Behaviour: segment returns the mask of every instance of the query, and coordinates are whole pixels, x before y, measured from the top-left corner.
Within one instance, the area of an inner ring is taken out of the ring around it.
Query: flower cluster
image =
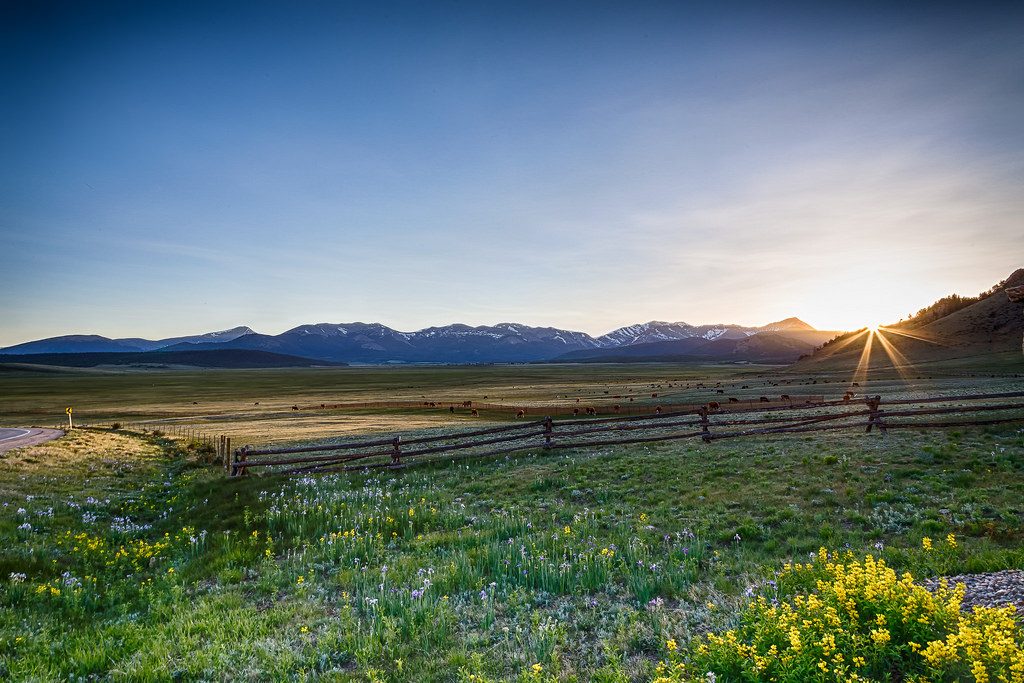
[[[750,603],[738,628],[698,640],[692,645],[688,662],[676,652],[674,641],[666,646],[668,657],[659,667],[656,682],[702,680],[710,673],[724,680],[769,681],[839,680],[844,681],[883,680],[897,670],[909,681],[960,681],[1024,683],[1024,630],[1014,622],[1014,608],[977,608],[968,614],[961,611],[963,585],[951,589],[943,583],[935,594],[916,584],[909,572],[900,576],[883,561],[869,555],[858,561],[850,552],[840,557],[822,549],[810,564],[787,564],[779,577],[780,587],[796,593],[790,600],[779,602],[760,596]]]

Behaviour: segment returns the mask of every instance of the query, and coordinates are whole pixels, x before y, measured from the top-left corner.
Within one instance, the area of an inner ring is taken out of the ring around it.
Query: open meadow
[[[76,430],[60,441],[6,453],[0,460],[0,600],[0,674],[11,680],[179,680],[590,681],[704,680],[704,669],[728,670],[724,646],[700,637],[744,625],[758,595],[774,605],[810,588],[828,572],[819,549],[872,556],[919,578],[1024,568],[1024,429],[1005,425],[984,428],[766,436],[719,442],[615,446],[438,463],[398,472],[357,472],[308,477],[258,476],[231,478],[208,464],[200,443],[98,427]],[[849,379],[785,375],[767,368],[656,366],[339,369],[311,371],[2,375],[4,423],[54,423],[50,412],[77,401],[96,424],[119,419],[224,423],[224,431],[265,433],[270,441],[293,441],[325,431],[427,430],[510,420],[510,416],[405,411],[291,412],[293,402],[388,397],[496,398],[553,404],[578,395],[599,403],[605,392],[674,393],[682,400],[709,400],[719,382],[733,393],[806,392],[841,395]],[[962,680],[975,658],[1010,679],[1014,650],[948,656],[936,664],[909,650],[871,641],[879,627],[845,617],[835,646],[808,643],[804,657],[774,663],[779,680],[886,680],[894,671],[927,673],[930,680]],[[884,394],[1021,390],[1020,378],[949,372],[909,383],[898,375],[873,379],[870,389]],[[941,632],[958,619],[915,593],[908,598]],[[895,620],[908,605],[893,603],[870,617]],[[720,680],[746,680],[741,668]]]

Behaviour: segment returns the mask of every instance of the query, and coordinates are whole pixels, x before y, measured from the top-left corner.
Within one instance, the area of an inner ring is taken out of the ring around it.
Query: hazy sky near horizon
[[[0,17],[0,345],[73,332],[156,338],[248,325],[271,335],[302,323],[365,321],[407,330],[454,322],[553,325],[597,334],[648,319],[759,324],[794,315],[824,330],[893,321],[949,293],[977,294],[1024,263],[1024,4],[869,3],[318,3],[39,2],[3,3]]]

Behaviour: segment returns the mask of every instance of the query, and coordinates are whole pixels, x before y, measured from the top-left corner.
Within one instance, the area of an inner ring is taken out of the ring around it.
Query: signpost
[[[69,429],[73,429],[72,415],[73,409],[72,407],[68,407],[67,406],[66,411],[68,418],[69,425]]]

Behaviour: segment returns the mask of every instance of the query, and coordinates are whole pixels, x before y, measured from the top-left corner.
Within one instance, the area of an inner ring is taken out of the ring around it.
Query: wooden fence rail
[[[897,399],[884,402],[881,396],[785,405],[746,405],[710,403],[693,409],[632,416],[554,420],[550,417],[511,425],[459,432],[407,438],[400,435],[382,439],[258,449],[248,445],[235,450],[230,465],[231,476],[243,475],[256,468],[281,468],[281,473],[307,473],[331,470],[359,470],[371,468],[402,468],[418,462],[474,457],[484,457],[535,449],[570,449],[640,443],[649,443],[698,438],[705,442],[729,438],[863,428],[867,432],[884,432],[891,428],[925,429],[958,426],[976,426],[1024,422],[1024,399],[1024,392],[996,393]],[[961,419],[923,420],[918,418],[941,415]]]

